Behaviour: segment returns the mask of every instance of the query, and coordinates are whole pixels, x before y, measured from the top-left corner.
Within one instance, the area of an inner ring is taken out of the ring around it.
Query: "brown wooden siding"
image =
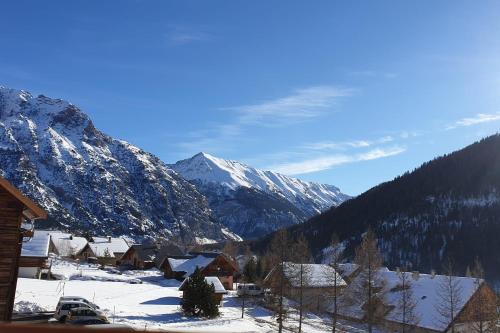
[[[0,188],[0,244],[3,244],[0,248],[0,258],[2,258],[0,262],[0,319],[5,321],[10,320],[14,301],[18,272],[18,263],[21,250],[22,238],[20,231],[20,227],[22,220],[22,214],[23,206],[11,195],[2,188]]]

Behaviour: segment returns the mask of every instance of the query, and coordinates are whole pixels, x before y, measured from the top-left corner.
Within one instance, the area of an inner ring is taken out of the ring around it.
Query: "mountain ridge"
[[[275,172],[256,169],[238,161],[222,159],[201,151],[192,157],[179,161],[169,166],[184,178],[192,182],[208,199],[209,203],[218,219],[231,230],[245,237],[257,237],[280,228],[300,223],[308,218],[342,202],[351,197],[341,192],[336,186],[304,181]]]
[[[496,254],[500,249],[500,243],[496,240],[500,230],[500,155],[500,134],[495,134],[454,152],[436,158],[411,171],[379,185],[340,205],[312,218],[302,225],[291,227],[290,232],[295,236],[303,232],[309,240],[317,259],[321,260],[334,232],[342,240],[349,258],[353,256],[355,248],[360,242],[363,233],[370,227],[377,235],[380,249],[384,255],[386,264],[391,267],[403,267],[430,272],[432,270],[441,271],[443,265],[449,258],[454,262],[456,271],[464,274],[467,267],[472,265],[476,257],[480,259],[490,279],[500,279],[500,260]],[[261,248],[269,241],[270,235],[259,244]]]
[[[231,233],[215,220],[204,196],[198,192],[194,186],[179,176],[157,157],[121,140],[116,140],[97,130],[88,116],[71,103],[58,99],[52,99],[42,95],[34,97],[26,91],[0,87],[0,152],[3,156],[0,165],[1,174],[48,211],[50,219],[39,225],[75,231],[91,230],[96,233],[118,235],[125,234],[139,239],[144,237],[176,239],[186,243],[195,242],[200,239],[226,240]]]

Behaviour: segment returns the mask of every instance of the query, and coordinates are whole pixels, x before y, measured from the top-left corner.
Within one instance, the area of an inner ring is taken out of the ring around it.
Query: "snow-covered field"
[[[243,319],[241,317],[241,302],[232,292],[225,297],[219,318],[207,320],[184,317],[179,306],[181,293],[177,289],[180,283],[177,281],[164,279],[159,271],[155,269],[146,271],[125,271],[122,275],[112,274],[88,265],[79,266],[75,263],[54,259],[52,268],[53,272],[63,276],[68,280],[42,280],[19,278],[16,293],[16,310],[21,312],[32,310],[54,310],[60,295],[71,295],[82,296],[99,305],[107,314],[110,320],[116,323],[124,323],[142,330],[146,329],[159,330],[165,329],[192,332],[200,331],[207,332],[275,332],[277,328],[276,323],[269,311],[261,306],[253,305],[248,308]],[[303,327],[303,332],[329,332],[328,319],[309,314]],[[297,326],[296,316],[292,314],[285,325],[289,329]],[[362,330],[345,326],[345,332],[365,332]],[[131,283],[141,280],[143,284]]]

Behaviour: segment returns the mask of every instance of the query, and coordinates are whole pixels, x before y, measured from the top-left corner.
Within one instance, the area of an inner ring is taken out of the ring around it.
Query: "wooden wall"
[[[0,320],[8,321],[11,317],[15,294],[18,272],[18,263],[21,250],[22,238],[20,231],[20,226],[23,218],[22,213],[23,207],[20,202],[2,188],[0,188],[0,280]]]

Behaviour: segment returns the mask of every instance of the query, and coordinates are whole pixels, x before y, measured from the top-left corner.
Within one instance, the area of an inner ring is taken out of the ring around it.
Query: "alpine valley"
[[[49,220],[38,222],[39,227],[51,227],[76,232],[90,231],[95,234],[125,235],[138,240],[146,237],[172,239],[184,244],[199,244],[261,236],[279,228],[299,223],[342,202],[349,197],[333,186],[305,182],[275,173],[257,170],[236,162],[223,160],[201,153],[172,165],[167,165],[158,158],[124,141],[112,138],[95,128],[90,118],[72,103],[40,95],[36,97],[25,91],[0,87],[0,171],[3,176],[49,212]]]

